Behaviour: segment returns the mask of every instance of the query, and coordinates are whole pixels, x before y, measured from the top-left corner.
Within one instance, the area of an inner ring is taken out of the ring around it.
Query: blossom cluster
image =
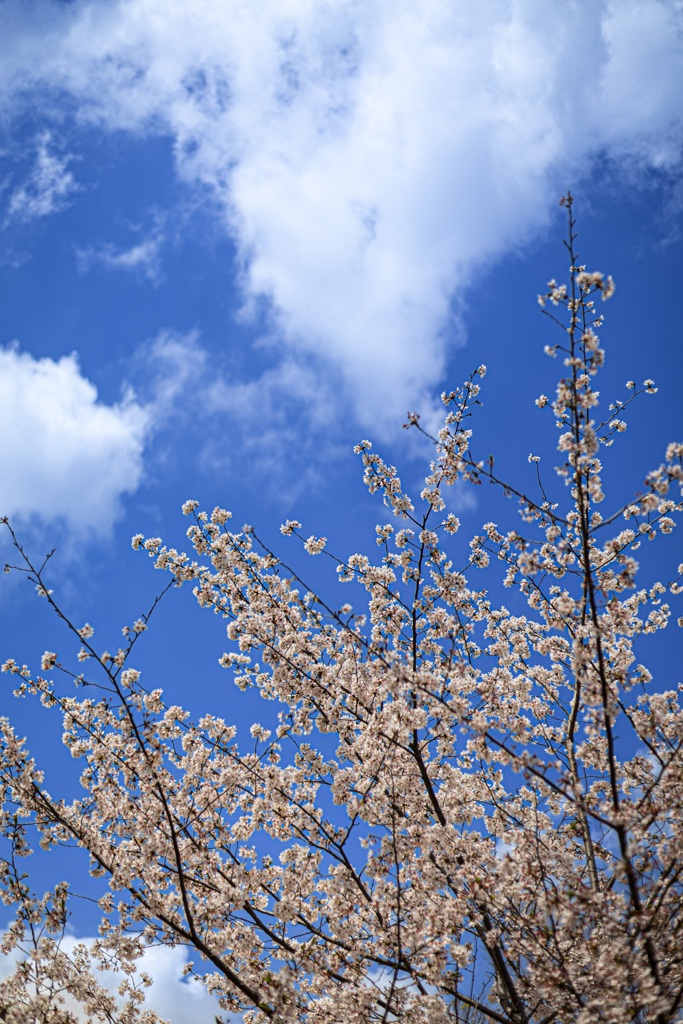
[[[602,460],[624,432],[626,406],[655,385],[630,386],[602,419],[595,379],[605,362],[592,295],[611,296],[614,282],[577,264],[572,199],[568,196],[570,283],[549,282],[542,308],[561,314],[563,371],[553,401],[542,395],[536,404],[558,427],[558,479],[544,482],[535,497],[497,478],[493,459],[477,459],[471,425],[485,366],[443,398],[445,417],[419,497],[405,489],[398,472],[365,441],[357,446],[368,489],[381,497],[391,520],[376,527],[374,553],[337,558],[322,537],[304,537],[297,519],[280,528],[309,554],[336,561],[338,581],[366,591],[363,611],[318,596],[249,528],[232,532],[227,510],[201,511],[196,500],[185,503],[191,555],[140,534],[132,540],[174,584],[190,584],[199,605],[216,613],[226,626],[220,663],[236,685],[263,697],[263,717],[241,747],[234,724],[208,713],[196,723],[133,667],[134,649],[152,614],[138,618],[115,654],[93,648],[91,626],[72,630],[91,674],[74,677],[61,654],[44,652],[39,675],[10,659],[3,666],[20,698],[37,699],[60,718],[65,743],[80,766],[84,797],[70,801],[52,795],[9,719],[0,720],[0,779],[3,835],[11,850],[0,876],[3,901],[18,911],[5,947],[27,950],[24,967],[0,990],[8,1021],[67,1020],[62,993],[81,1002],[92,1019],[129,1022],[145,1017],[133,967],[144,942],[183,943],[197,953],[188,971],[217,996],[223,1009],[255,1022],[444,1024],[460,1020],[523,1024],[675,1024],[683,1008],[683,688],[657,687],[639,652],[641,639],[670,629],[673,602],[683,593],[683,564],[668,578],[639,585],[644,539],[666,545],[683,508],[683,443],[672,443],[636,495],[613,499],[604,492]],[[55,935],[64,924],[67,890],[34,899],[14,866],[28,851],[24,832],[29,821],[44,849],[73,843],[89,851],[92,876],[103,881],[99,956],[112,955],[124,966],[126,1005],[109,1005],[88,971],[62,957]],[[494,483],[519,504],[514,529],[488,520],[468,543],[446,501],[454,481]],[[496,602],[484,581],[499,567],[511,607]],[[23,570],[55,609],[44,575],[24,556]],[[408,425],[425,433],[415,414]]]

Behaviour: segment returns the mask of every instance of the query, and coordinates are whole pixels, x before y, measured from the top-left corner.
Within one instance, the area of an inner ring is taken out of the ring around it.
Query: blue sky
[[[374,523],[385,517],[364,491],[353,445],[367,435],[418,484],[426,451],[401,426],[409,408],[435,424],[440,390],[455,386],[483,361],[489,366],[478,423],[479,448],[518,481],[531,483],[530,450],[552,456],[553,433],[532,402],[540,392],[551,394],[557,366],[541,355],[553,335],[535,302],[549,277],[565,278],[561,193],[576,193],[582,255],[590,267],[614,275],[618,294],[606,309],[604,395],[622,397],[626,380],[653,377],[661,391],[634,411],[627,439],[609,464],[608,482],[633,488],[682,432],[679,391],[683,372],[680,319],[683,204],[683,8],[679,0],[626,0],[549,5],[541,0],[482,0],[477,4],[378,2],[98,0],[4,0],[0,5],[0,431],[0,514],[7,514],[34,555],[55,547],[54,588],[75,619],[93,622],[105,646],[148,606],[161,582],[129,545],[132,533],[159,534],[180,546],[186,524],[179,507],[187,497],[228,507],[277,543],[279,523],[294,515],[341,553],[371,549]],[[192,607],[191,594],[178,594],[164,604],[145,652],[146,670],[180,702],[249,720],[254,707],[236,702],[216,664],[223,647],[221,624]],[[35,663],[45,648],[60,650],[59,631],[18,578],[9,575],[0,591],[3,656]],[[452,495],[469,535],[485,520],[512,518],[492,493]],[[26,729],[43,738],[42,724],[27,720]]]

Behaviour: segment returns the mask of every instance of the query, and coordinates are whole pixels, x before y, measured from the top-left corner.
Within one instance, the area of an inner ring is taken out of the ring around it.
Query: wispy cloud
[[[231,446],[225,444],[225,434],[215,429],[217,423],[227,424],[232,436],[239,439],[240,454],[248,456],[265,489],[277,494],[282,502],[290,505],[309,489],[314,492],[321,486],[321,466],[343,453],[348,454],[349,442],[342,448],[337,397],[323,360],[309,359],[306,363],[290,357],[248,380],[231,377],[225,370],[201,382],[203,414],[210,428],[204,433],[201,450],[201,461],[203,466],[230,468]]]
[[[178,175],[216,199],[225,226],[238,246],[245,305],[269,314],[272,329],[293,361],[324,360],[336,380],[334,390],[362,421],[394,424],[407,408],[425,407],[442,374],[447,350],[463,339],[457,320],[458,303],[474,275],[543,228],[561,190],[589,173],[594,159],[605,154],[629,168],[679,171],[683,134],[683,10],[674,0],[579,0],[549,13],[546,0],[514,4],[484,0],[475,6],[396,2],[318,4],[310,0],[220,6],[209,0],[170,6],[163,0],[101,0],[62,7],[38,0],[22,18],[21,0],[9,0],[0,7],[7,53],[0,85],[10,104],[29,82],[71,94],[81,121],[104,129],[172,135]]]
[[[64,211],[71,205],[73,196],[81,189],[72,171],[68,169],[73,156],[69,155],[60,155],[51,149],[52,138],[49,132],[44,132],[38,137],[36,158],[28,175],[23,182],[12,189],[9,196],[5,217],[6,225],[12,221],[28,221]]]
[[[108,269],[137,272],[155,284],[162,280],[162,274],[159,256],[161,241],[160,237],[154,237],[134,245],[127,249],[121,249],[111,244],[104,244],[98,247],[79,250],[77,254],[81,269],[86,270],[95,264],[99,264]]]
[[[127,247],[121,247],[109,242],[105,242],[77,250],[77,258],[79,269],[84,272],[98,265],[110,270],[128,271],[145,278],[153,284],[159,284],[164,278],[161,261],[161,250],[166,240],[163,229],[162,218],[157,216],[155,224],[141,240]]]
[[[197,330],[182,332],[165,329],[138,347],[131,364],[140,398],[155,429],[161,428],[172,418],[178,421],[188,394],[205,388],[208,353],[202,344]]]

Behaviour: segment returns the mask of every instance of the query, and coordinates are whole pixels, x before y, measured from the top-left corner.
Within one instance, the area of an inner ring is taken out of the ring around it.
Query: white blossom
[[[444,396],[444,420],[416,496],[366,440],[357,445],[366,485],[400,525],[378,524],[367,548],[336,562],[339,582],[353,585],[355,606],[316,592],[290,573],[250,528],[229,533],[230,512],[189,501],[191,556],[138,533],[132,543],[173,581],[190,581],[198,604],[219,616],[216,658],[240,693],[216,687],[223,707],[262,701],[249,736],[208,710],[196,720],[126,665],[137,639],[153,620],[149,612],[124,629],[125,647],[93,656],[90,625],[78,629],[50,602],[81,646],[75,660],[89,662],[87,679],[60,657],[56,683],[9,658],[2,665],[20,698],[54,721],[77,769],[72,788],[54,796],[9,717],[0,718],[1,895],[13,917],[0,939],[10,969],[0,981],[0,1016],[13,1024],[74,1021],[71,1007],[96,1024],[157,1024],[144,1005],[145,978],[136,969],[146,943],[190,947],[194,960],[185,970],[218,999],[224,1017],[253,1024],[448,1024],[456,1019],[506,1024],[672,1024],[680,1018],[683,986],[683,771],[683,687],[659,682],[647,664],[655,634],[660,662],[671,622],[682,626],[683,563],[665,561],[682,508],[683,444],[675,441],[635,494],[612,496],[608,443],[623,431],[622,410],[640,391],[602,412],[595,376],[603,369],[592,296],[613,294],[613,280],[577,264],[572,197],[567,194],[569,286],[550,280],[540,305],[560,324],[563,365],[552,407],[557,425],[558,472],[528,491],[499,479],[493,458],[482,462],[469,422],[485,367]],[[32,893],[26,866],[36,842],[46,856],[86,849],[101,921],[96,943],[66,950],[69,890],[64,882],[43,896]],[[487,520],[466,546],[443,497],[455,480],[503,488],[520,511],[509,526]],[[294,518],[280,528],[313,555],[325,550],[325,537],[303,537]],[[16,542],[17,557],[43,596],[43,576]],[[96,979],[110,965],[120,980],[118,1002]],[[58,665],[55,652],[42,653],[42,673]]]

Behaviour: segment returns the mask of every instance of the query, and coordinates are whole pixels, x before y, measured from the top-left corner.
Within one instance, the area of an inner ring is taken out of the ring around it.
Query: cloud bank
[[[546,0],[483,0],[475,6],[401,0],[327,3],[316,0],[174,4],[159,0],[82,0],[66,5],[40,0],[9,0],[0,6],[0,30],[6,50],[0,85],[8,104],[40,91],[46,109],[69,95],[77,119],[92,127],[172,137],[178,176],[210,194],[237,246],[245,306],[269,315],[273,337],[301,364],[321,357],[341,381],[361,420],[379,425],[426,401],[442,374],[448,346],[458,342],[458,301],[472,276],[543,228],[560,192],[587,175],[596,157],[613,158],[635,175],[647,169],[679,171],[683,134],[683,10],[677,0],[578,0],[549,12]]]
[[[36,358],[15,348],[0,349],[0,461],[0,515],[29,520],[33,518],[59,520],[78,533],[107,534],[121,511],[121,499],[140,485],[143,469],[142,455],[149,424],[148,414],[132,397],[113,406],[99,402],[96,387],[82,375],[75,354],[57,360]]]

